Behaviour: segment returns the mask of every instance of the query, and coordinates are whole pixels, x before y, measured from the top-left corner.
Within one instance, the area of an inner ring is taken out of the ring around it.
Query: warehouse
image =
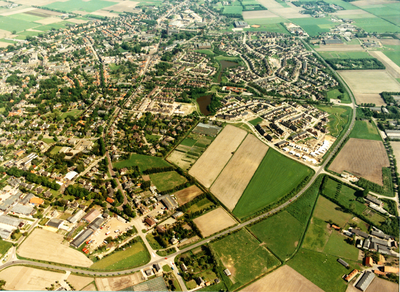
[[[102,213],[99,210],[95,209],[91,209],[82,219],[88,223],[90,223],[100,215]]]
[[[375,277],[374,273],[369,271],[366,271],[361,278],[357,283],[355,286],[357,288],[363,291],[365,291],[369,286],[371,284]]]
[[[11,212],[18,214],[24,215],[27,216],[31,215],[31,214],[33,210],[33,206],[29,205],[24,205],[18,204],[14,206],[13,206],[11,210]]]
[[[92,222],[88,225],[88,228],[92,229],[94,231],[98,230],[105,220],[101,217],[97,218]]]
[[[46,225],[54,228],[59,229],[63,224],[63,220],[54,218],[50,220],[49,220]]]
[[[0,217],[0,223],[12,226],[16,228],[17,228],[22,221],[16,218],[5,215],[1,216]]]
[[[66,220],[70,222],[71,223],[75,223],[79,221],[85,214],[86,213],[82,210],[80,210]]]
[[[87,229],[82,232],[70,243],[73,247],[77,248],[88,238],[94,233],[93,230],[89,229]]]

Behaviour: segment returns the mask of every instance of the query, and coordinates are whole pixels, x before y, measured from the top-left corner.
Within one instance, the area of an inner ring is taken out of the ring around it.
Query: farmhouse
[[[363,291],[365,291],[369,286],[374,279],[375,277],[374,273],[370,272],[371,271],[366,271],[361,278],[357,283],[355,286],[357,288]]]
[[[365,260],[365,266],[372,267],[373,265],[373,261],[371,257],[366,257]]]
[[[365,200],[366,200],[375,204],[382,207],[383,206],[383,202],[378,199],[375,197],[371,195],[367,195],[365,198]]]
[[[76,237],[75,238],[70,244],[76,248],[77,248],[88,238],[94,233],[93,230],[89,229],[87,229],[82,232]]]

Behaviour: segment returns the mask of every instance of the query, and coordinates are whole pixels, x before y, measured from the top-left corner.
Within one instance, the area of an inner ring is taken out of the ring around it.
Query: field
[[[209,188],[232,156],[232,152],[236,151],[236,150],[247,134],[245,131],[230,125],[227,125],[197,161],[190,170],[189,174],[196,178],[201,183],[206,187]]]
[[[316,250],[314,251],[322,252],[329,238],[330,234],[330,232],[327,227],[328,223],[318,218],[314,217],[311,220],[308,228],[303,242],[302,247],[311,250]]]
[[[6,281],[4,288],[7,290],[23,290],[27,291],[31,290],[45,290],[46,287],[49,287],[57,281],[61,282],[64,277],[65,279],[65,273],[60,273],[47,271],[40,269],[36,269],[28,267],[18,266],[10,267],[5,269],[0,272],[0,278]]]
[[[285,22],[285,19],[280,17],[276,17],[275,15],[269,16],[269,12],[265,12],[266,18],[255,18],[245,19],[246,22],[250,25],[257,25],[261,26],[257,28],[252,27],[248,29],[243,29],[246,31],[261,31],[261,32],[265,31],[281,33],[285,34],[289,34],[285,27],[280,23]],[[253,13],[259,13],[263,11],[253,11],[255,12],[250,12]]]
[[[341,101],[341,103],[351,103],[351,100],[347,92],[346,92],[342,94],[338,89],[334,89],[327,92],[327,96],[329,100],[332,99],[340,99]],[[339,97],[343,95],[343,97],[341,98]]]
[[[248,135],[233,156],[210,189],[213,194],[230,210],[233,210],[257,169],[268,149],[268,147],[254,136],[252,135]]]
[[[0,240],[0,257],[6,254],[6,253],[10,248],[12,245],[12,243],[2,240]]]
[[[150,178],[152,182],[157,188],[159,191],[163,191],[170,190],[177,186],[178,186],[187,182],[186,178],[185,178],[174,171],[169,171],[171,172],[164,172],[160,173],[150,174]]]
[[[69,116],[72,116],[76,118],[77,117],[84,111],[81,110],[72,110],[64,113],[62,113],[61,118],[64,119]]]
[[[363,121],[357,120],[353,129],[351,133],[350,134],[350,138],[354,138],[365,139],[381,141],[381,137],[376,127],[373,122],[367,121]]]
[[[133,274],[125,276],[115,277],[100,278],[96,278],[95,281],[98,291],[118,291],[122,289],[136,285],[143,281],[142,278],[143,277],[141,272],[138,272]]]
[[[197,212],[212,206],[214,205],[213,202],[212,202],[206,198],[203,198],[195,204],[189,207],[188,211],[193,212],[191,213]]]
[[[399,162],[400,164],[400,142],[390,141],[390,145],[392,146],[394,156],[396,160],[398,166],[399,164],[400,166]]]
[[[321,289],[299,273],[287,265],[284,265],[266,276],[258,280],[240,291],[251,292],[273,292],[277,291],[294,292],[308,291],[309,292],[324,292]]]
[[[355,23],[356,26],[361,28],[368,32],[375,32],[379,33],[392,32],[399,32],[400,28],[397,26],[383,19],[376,17],[368,17],[366,18],[360,18],[354,19]]]
[[[379,95],[382,91],[395,92],[400,91],[400,85],[393,76],[392,76],[385,70],[344,70],[338,72],[350,88],[354,95],[358,104],[365,103],[373,103],[380,106],[385,104],[383,100]]]
[[[251,124],[254,126],[255,126],[263,121],[263,119],[259,117],[255,119],[248,122]]]
[[[396,65],[400,66],[400,53],[399,55],[400,50],[400,46],[398,45],[385,45],[385,49],[383,52],[386,56],[390,58]]]
[[[249,228],[254,235],[260,240],[266,243],[266,246],[283,261],[290,257],[295,251],[303,232],[303,226],[299,221],[286,211],[283,211],[254,225]]]
[[[313,216],[327,222],[330,220],[340,227],[344,228],[347,222],[351,219],[352,215],[353,214],[342,212],[338,206],[329,200],[322,196],[319,196],[316,207],[315,208]]]
[[[67,0],[69,1],[58,2],[54,2],[45,6],[45,7],[58,10],[61,11],[72,12],[76,11],[93,12],[110,6],[115,5],[115,2],[106,1],[102,0],[92,0],[88,1],[78,0]]]
[[[235,224],[236,222],[224,209],[220,207],[197,218],[193,220],[199,229],[203,237],[207,237],[215,233],[225,229]]]
[[[325,59],[366,59],[373,58],[371,55],[366,52],[363,51],[359,52],[352,52],[350,51],[346,52],[328,51],[319,52],[319,54]]]
[[[194,185],[187,188],[186,188],[177,192],[174,194],[177,199],[178,203],[180,206],[185,204],[204,192],[200,189],[195,185]]]
[[[400,68],[398,64],[397,64],[393,61],[381,51],[369,51],[369,54],[378,59],[385,65],[386,69],[386,71],[390,73],[393,77],[398,78],[400,78]]]
[[[333,231],[324,249],[324,253],[332,255],[346,259],[349,259],[357,262],[359,251],[355,246],[351,245],[346,242],[345,241],[346,236],[345,236],[341,234],[337,231]]]
[[[308,175],[312,173],[311,169],[290,159],[275,151],[276,150],[269,149],[239,201],[236,206],[233,212],[237,217],[242,218],[250,215],[260,210],[270,204],[277,201],[291,191]]]
[[[92,265],[92,261],[90,260],[82,253],[69,247],[67,242],[63,244],[63,235],[41,229],[35,229],[17,250],[17,254],[23,257],[35,259],[60,263],[68,265],[88,267]]]
[[[386,151],[382,142],[378,141],[350,138],[348,142],[347,142],[328,168],[331,170],[340,174],[345,170],[357,176],[360,176],[370,181],[383,186],[382,177],[382,167],[386,167],[390,166]]]
[[[259,276],[267,272],[279,264],[279,261],[253,237],[244,229],[241,230],[210,244],[213,250],[214,250],[225,267],[229,269],[232,275],[230,278],[236,284],[241,286],[253,280]]]
[[[89,268],[99,270],[114,270],[131,268],[143,265],[147,263],[150,259],[150,255],[145,246],[142,242],[138,242],[123,251],[119,251],[102,259],[95,263]]]
[[[328,17],[326,18],[295,18],[289,19],[294,23],[300,26],[311,36],[315,36],[321,33],[325,32],[329,32],[330,28],[334,27],[335,23],[331,22]]]
[[[117,169],[119,169],[127,167],[138,166],[141,171],[144,171],[148,169],[160,167],[166,167],[170,166],[170,164],[164,160],[160,158],[156,157],[137,154],[131,154],[130,158],[129,159],[117,162],[112,165]]]
[[[346,284],[342,277],[343,275],[348,273],[350,271],[337,262],[337,256],[333,256],[301,248],[293,259],[289,261],[288,265],[312,282],[325,291],[340,292],[344,292],[346,289]]]
[[[93,279],[95,278],[88,277],[84,277],[71,274],[70,274],[67,279],[67,280],[74,288],[74,290],[80,290],[88,285],[95,280]]]
[[[327,126],[329,131],[330,135],[334,137],[338,137],[341,134],[349,120],[350,115],[351,113],[351,109],[350,107],[340,106],[329,107],[325,106],[317,106],[317,108],[326,112],[329,114],[329,121]]]
[[[376,277],[375,278],[370,285],[366,291],[369,292],[383,292],[381,291],[388,292],[398,292],[399,290],[399,284],[383,279]],[[348,285],[346,292],[359,292],[360,290],[351,285]]]

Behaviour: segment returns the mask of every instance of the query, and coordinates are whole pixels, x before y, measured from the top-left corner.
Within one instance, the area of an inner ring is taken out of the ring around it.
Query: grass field
[[[77,117],[78,116],[84,111],[81,110],[72,110],[64,113],[62,113],[61,118],[64,119],[69,116]]]
[[[353,129],[351,133],[350,134],[350,138],[358,138],[363,139],[376,140],[381,141],[381,136],[380,136],[376,127],[374,123],[369,121],[363,121],[357,120]]]
[[[113,164],[113,165],[116,169],[120,169],[126,167],[138,166],[141,171],[142,171],[153,168],[160,167],[166,167],[170,166],[170,164],[164,160],[160,158],[156,157],[137,154],[131,154],[130,158],[126,160],[120,161]]]
[[[46,5],[45,7],[61,11],[71,12],[73,11],[77,11],[92,12],[111,6],[116,4],[113,2],[101,0],[92,0],[88,1],[78,0],[67,0],[69,1],[61,2],[56,2]]]
[[[157,241],[154,237],[152,233],[150,231],[146,236],[146,240],[148,241],[150,245],[154,250],[163,249],[163,248]]]
[[[379,33],[392,32],[399,32],[400,28],[397,26],[383,19],[377,17],[375,18],[360,18],[354,19],[355,21],[355,25],[363,29],[368,32],[375,32]]]
[[[261,31],[261,32],[265,31],[281,33],[285,34],[289,34],[289,33],[286,29],[281,23],[285,22],[285,19],[280,17],[272,17],[270,18],[249,19],[245,20],[250,26],[253,25],[260,25],[260,27],[259,28],[255,28],[251,27],[247,29],[243,29],[246,31]]]
[[[319,196],[314,212],[313,216],[327,222],[330,220],[335,224],[343,228],[344,228],[347,222],[351,219],[352,215],[352,214],[341,211],[339,206],[322,196]]]
[[[311,36],[316,36],[321,33],[325,32],[329,32],[331,28],[335,26],[335,24],[327,17],[325,18],[297,18],[289,19],[292,21],[296,24],[300,26]]]
[[[213,202],[212,202],[206,198],[203,198],[195,204],[194,204],[187,210],[193,213],[205,209],[214,205]]]
[[[339,99],[341,100],[341,103],[351,103],[350,97],[349,96],[347,92],[343,93],[343,97],[341,99],[338,97],[342,95],[342,94],[338,89],[334,89],[327,92],[327,96],[329,100],[332,99]]]
[[[251,124],[255,126],[261,122],[263,121],[263,119],[259,117],[255,119],[254,119],[248,122]]]
[[[208,55],[210,56],[214,56],[215,55],[213,51],[206,49],[198,49],[200,50],[195,50],[195,52]]]
[[[50,154],[54,155],[58,153],[62,148],[62,146],[56,146],[51,150]]]
[[[295,251],[303,232],[303,226],[299,221],[286,211],[283,211],[254,225],[249,228],[251,231],[257,238],[266,243],[268,248],[283,261],[290,257]]]
[[[39,24],[35,23],[25,20],[19,19],[15,19],[8,16],[0,16],[0,29],[5,30],[10,32],[14,31],[18,32],[31,28],[39,26],[37,25]]]
[[[288,158],[272,149],[269,149],[250,182],[237,204],[233,212],[237,217],[242,218],[250,215],[260,210],[270,204],[280,199],[291,191],[308,175],[312,173],[311,169]]]
[[[242,10],[243,10],[242,6],[224,6],[223,13],[221,14],[242,14]]]
[[[0,253],[2,257],[9,249],[12,245],[12,243],[4,241],[5,240],[0,240]]]
[[[130,247],[123,251],[120,251],[108,256],[93,264],[90,268],[97,270],[114,270],[131,268],[145,264],[150,260],[150,255],[146,248],[142,242],[137,242]]]
[[[185,178],[174,171],[169,171],[171,172],[164,172],[160,173],[150,174],[150,178],[152,182],[157,188],[160,191],[170,190],[177,186],[178,186],[187,182],[186,178]]]
[[[345,236],[336,231],[333,231],[324,249],[324,253],[347,259],[351,259],[349,260],[357,261],[358,259],[358,255],[359,251],[356,247],[345,242]]]
[[[317,106],[317,108],[326,112],[329,113],[329,118],[328,129],[331,135],[335,137],[338,137],[343,130],[349,119],[351,112],[351,108],[349,107],[337,106],[332,107],[322,106]]]
[[[216,252],[224,266],[230,270],[232,274],[231,279],[233,278],[237,285],[240,286],[245,284],[251,281],[260,275],[265,273],[275,266],[279,265],[279,261],[266,249],[262,246],[259,243],[249,232],[242,228],[241,230],[223,238],[211,244],[212,249]]]
[[[395,45],[385,45],[385,47],[386,49],[382,52],[388,57],[395,63],[399,66],[400,66],[400,47]]]
[[[352,52],[351,51],[347,52],[323,51],[318,53],[325,59],[372,59],[373,57],[367,52],[362,51]]]
[[[306,248],[312,250],[319,251],[317,252],[322,252],[329,238],[330,234],[329,230],[327,228],[327,223],[319,218],[313,217],[311,220],[304,239],[302,246],[302,248]]]

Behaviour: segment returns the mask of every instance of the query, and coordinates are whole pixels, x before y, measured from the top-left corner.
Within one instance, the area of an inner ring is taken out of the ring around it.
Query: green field
[[[190,138],[185,138],[181,143],[180,145],[188,146],[191,147],[195,145],[197,141],[197,140]]]
[[[143,265],[150,261],[150,255],[146,248],[142,242],[137,242],[130,247],[123,251],[119,251],[100,260],[93,264],[90,268],[97,270],[115,270],[131,268]]]
[[[216,253],[219,258],[222,262],[224,266],[230,268],[232,275],[230,278],[233,279],[237,286],[241,286],[253,280],[257,277],[267,272],[274,267],[279,265],[279,260],[277,259],[254,238],[249,232],[242,228],[241,230],[223,238],[215,242],[211,243],[211,247]]]
[[[113,165],[116,169],[120,169],[126,167],[138,166],[141,171],[144,171],[148,169],[160,167],[166,167],[170,166],[170,164],[164,160],[160,158],[156,157],[137,154],[131,154],[130,158],[126,160],[120,161],[113,164]]]
[[[379,33],[392,32],[400,32],[400,27],[397,26],[383,19],[376,17],[372,17],[374,18],[360,18],[354,19],[355,23],[355,25],[363,29],[368,32],[375,32]]]
[[[5,253],[9,250],[12,245],[12,243],[5,241],[0,239],[0,254],[1,256],[5,255]]]
[[[221,14],[242,14],[242,10],[243,10],[242,6],[224,6],[223,13]]]
[[[353,261],[357,261],[358,259],[358,255],[359,251],[358,250],[355,246],[351,245],[345,241],[346,236],[345,236],[341,234],[337,231],[333,231],[324,249],[324,253],[332,255],[346,259],[349,259]]]
[[[17,14],[13,14],[8,16],[8,17],[13,19],[26,21],[33,22],[44,19],[44,17],[37,16],[25,13],[19,13]]]
[[[206,49],[198,49],[200,50],[195,50],[195,52],[208,55],[209,56],[213,56],[215,55],[213,51]]]
[[[334,89],[327,92],[327,96],[329,100],[332,99],[340,99],[341,101],[341,103],[351,103],[350,97],[349,96],[347,92],[345,92],[342,94],[338,89]],[[340,97],[343,95],[343,96],[341,99]]]
[[[62,146],[56,146],[51,150],[50,154],[54,155],[58,153],[62,148]]]
[[[344,292],[347,287],[346,282],[342,278],[343,274],[348,274],[349,270],[337,262],[338,257],[325,254],[301,248],[293,259],[289,261],[288,265],[325,291],[340,292]],[[349,264],[353,264],[350,261]]]
[[[340,207],[329,200],[322,196],[319,196],[314,212],[313,216],[327,222],[330,220],[335,224],[343,228],[344,228],[346,224],[353,216],[352,214],[348,213],[346,213],[340,210]]]
[[[74,110],[73,110],[66,112],[62,113],[61,118],[64,119],[69,116],[72,116],[76,118],[77,117],[84,111],[76,109]]]
[[[365,139],[381,141],[382,140],[380,135],[375,125],[373,122],[367,121],[363,121],[357,120],[355,123],[354,127],[350,134],[350,138],[354,138]]]
[[[233,211],[236,216],[240,218],[243,218],[263,209],[268,205],[277,201],[289,193],[307,176],[312,174],[312,170],[307,167],[288,158],[272,149],[269,149],[267,153],[237,204]]]
[[[178,174],[178,173],[174,171],[170,171],[168,172],[164,172],[160,173],[150,174],[150,178],[152,182],[157,188],[159,191],[163,191],[170,190],[177,186],[178,186],[187,182],[186,178]]]
[[[31,22],[26,20],[20,19],[16,19],[9,16],[0,16],[0,29],[5,30],[11,32],[16,31],[17,33],[27,29],[39,26],[39,24]]]
[[[163,248],[154,237],[155,236],[151,233],[153,232],[150,232],[146,234],[146,239],[152,248],[155,250],[163,249]]]
[[[299,221],[286,211],[283,211],[254,225],[249,228],[252,233],[260,240],[266,243],[266,246],[283,261],[290,257],[295,251],[303,232],[303,226]]]
[[[255,126],[261,122],[263,121],[263,119],[259,117],[255,119],[248,122],[251,124],[254,126]]]
[[[328,51],[324,51],[322,52],[317,52],[325,59],[371,59],[375,58],[373,57],[367,52],[362,51],[350,52],[344,52]]]
[[[215,204],[206,198],[204,198],[202,199],[188,208],[188,211],[192,213],[197,212],[210,207],[214,205]]]
[[[290,6],[285,2],[280,0],[274,0],[282,6],[286,8],[292,7]]]
[[[344,129],[349,120],[349,118],[351,114],[351,109],[350,107],[338,106],[331,107],[325,106],[317,106],[317,108],[326,112],[329,113],[329,118],[328,129],[331,135],[337,138]]]
[[[328,32],[330,31],[330,28],[334,27],[336,24],[331,21],[330,21],[329,17],[325,17],[327,18],[297,18],[289,19],[292,21],[296,24],[300,26],[311,36],[316,36],[321,33]]]
[[[250,26],[253,25],[260,25],[260,28],[253,28],[251,27],[247,29],[243,29],[246,31],[259,31],[264,32],[264,31],[281,33],[285,34],[289,34],[289,33],[286,29],[281,23],[283,23],[286,21],[284,18],[278,17],[273,17],[269,18],[251,19],[246,20],[246,21]]]
[[[313,250],[320,252],[322,252],[329,238],[330,234],[329,230],[327,228],[327,223],[319,218],[313,217],[310,222],[309,226],[305,235],[304,242],[303,240],[302,248]]]
[[[400,66],[400,46],[385,45],[385,47],[386,49],[382,52],[388,57],[395,63],[399,66]],[[399,79],[398,81],[400,82]]]
[[[45,7],[53,9],[60,11],[70,12],[77,11],[92,12],[111,6],[116,4],[113,2],[101,0],[92,0],[88,1],[78,0],[67,0],[69,1],[61,2],[56,2],[46,5]]]

